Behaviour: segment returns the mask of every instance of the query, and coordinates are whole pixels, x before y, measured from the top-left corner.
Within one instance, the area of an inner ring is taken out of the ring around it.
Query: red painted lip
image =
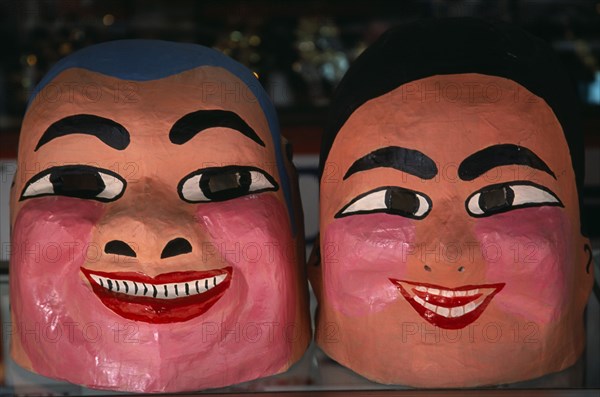
[[[202,271],[189,271],[165,273],[152,277],[137,272],[104,272],[87,269],[82,267],[81,271],[87,279],[95,293],[105,306],[126,319],[151,323],[170,323],[186,321],[204,313],[221,298],[230,285],[232,274],[232,267]]]
[[[437,285],[425,283],[419,283],[389,278],[391,282],[398,288],[406,300],[420,316],[433,325],[446,329],[460,329],[472,323],[479,318],[496,294],[501,291],[505,283],[474,285],[468,285],[455,288],[449,288]]]

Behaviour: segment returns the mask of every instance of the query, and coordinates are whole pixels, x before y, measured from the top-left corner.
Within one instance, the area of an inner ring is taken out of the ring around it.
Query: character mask
[[[549,47],[518,28],[471,19],[449,19],[408,24],[389,31],[357,59],[338,88],[322,147],[320,265],[310,267],[319,303],[317,341],[327,354],[342,364],[375,381],[423,387],[455,387],[504,383],[533,378],[571,366],[582,353],[584,341],[583,312],[592,284],[590,242],[581,235],[578,192],[583,180],[583,154],[574,96]]]
[[[302,355],[310,338],[302,250],[302,231],[292,166],[284,153],[273,106],[252,72],[214,50],[196,45],[129,39],[89,47],[59,62],[36,88],[23,122],[18,157],[19,164],[12,193],[12,236],[14,247],[10,264],[10,279],[13,329],[12,354],[18,364],[40,374],[96,388],[148,392],[180,391],[228,385],[284,371]]]

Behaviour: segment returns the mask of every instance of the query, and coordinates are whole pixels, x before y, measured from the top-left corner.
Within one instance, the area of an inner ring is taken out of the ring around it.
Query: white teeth
[[[460,297],[469,296],[473,296],[479,294],[479,289],[455,291],[449,290],[442,290],[434,288],[427,288],[423,286],[418,286],[414,288],[416,291],[423,292],[433,295],[439,296],[450,297],[450,298],[456,296]]]
[[[464,314],[466,314],[476,309],[478,305],[474,302],[471,302],[464,306]]]
[[[110,291],[117,292],[132,296],[151,297],[158,299],[172,299],[201,294],[213,288],[221,283],[227,276],[227,274],[221,274],[216,276],[185,282],[161,284],[155,284],[131,281],[132,280],[112,279],[96,275],[91,275],[92,279],[100,286]]]
[[[459,317],[463,315],[471,312],[481,305],[485,299],[479,299],[475,302],[471,302],[465,305],[457,307],[450,308],[434,305],[429,302],[427,302],[418,296],[413,296],[413,300],[419,304],[427,309],[440,315],[444,317],[449,318]]]
[[[461,306],[457,307],[451,308],[450,312],[450,316],[453,317],[459,317],[463,315],[464,313],[464,306]]]
[[[436,310],[436,313],[445,317],[449,317],[450,315],[450,310],[449,308],[445,308],[440,306],[438,306]]]
[[[417,303],[430,311],[447,318],[454,318],[462,316],[475,310],[485,301],[485,298],[480,296],[476,300],[461,306],[449,308],[436,305],[429,302],[431,296],[436,296],[449,298],[473,296],[481,294],[480,289],[464,290],[449,290],[434,288],[428,288],[421,285],[413,286],[413,290],[419,292],[428,294],[426,295],[415,295],[411,298]]]

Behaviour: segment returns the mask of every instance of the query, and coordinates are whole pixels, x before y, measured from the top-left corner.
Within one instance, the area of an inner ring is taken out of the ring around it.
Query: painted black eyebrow
[[[356,160],[350,167],[342,179],[346,180],[350,176],[355,173],[381,167],[392,168],[414,175],[423,179],[431,179],[437,175],[438,171],[436,164],[432,159],[420,151],[396,146],[391,146],[378,149]]]
[[[114,121],[100,116],[85,114],[79,114],[66,117],[53,123],[44,133],[40,139],[34,151],[36,151],[43,145],[58,137],[74,134],[85,134],[95,136],[107,145],[117,150],[123,150],[130,144],[130,134],[122,125]]]
[[[482,175],[486,172],[496,167],[508,165],[522,165],[537,169],[547,173],[556,179],[555,175],[545,162],[528,148],[512,144],[500,144],[485,148],[469,156],[463,160],[458,169],[458,174],[461,180],[470,181]]]
[[[179,119],[172,127],[169,133],[169,138],[172,143],[180,145],[185,143],[192,139],[195,135],[209,128],[218,127],[223,127],[232,129],[237,131],[248,137],[261,146],[265,147],[265,143],[261,139],[256,133],[240,116],[233,112],[225,110],[200,110],[188,114]]]

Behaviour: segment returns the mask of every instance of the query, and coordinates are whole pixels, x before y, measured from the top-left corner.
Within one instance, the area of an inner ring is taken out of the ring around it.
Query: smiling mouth
[[[483,312],[496,294],[504,287],[505,283],[478,285],[470,285],[453,288],[448,288],[431,284],[417,283],[404,280],[390,279],[393,284],[398,288],[404,297],[420,316],[435,326],[446,329],[461,329],[475,321]]]
[[[203,314],[219,300],[230,285],[232,270],[231,266],[226,268],[203,271],[190,271],[166,273],[151,277],[135,272],[104,272],[81,268],[82,272],[91,285],[92,289],[105,306],[126,319],[154,323],[168,323],[185,321]]]

